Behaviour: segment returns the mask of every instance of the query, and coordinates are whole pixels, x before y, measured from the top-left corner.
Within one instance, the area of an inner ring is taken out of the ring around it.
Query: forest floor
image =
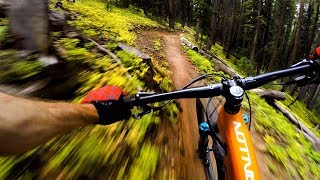
[[[169,173],[171,171],[177,179],[193,179],[197,176],[197,179],[205,179],[204,169],[201,161],[198,157],[196,152],[198,140],[198,133],[196,117],[195,99],[184,99],[179,100],[181,111],[177,125],[173,127],[165,123],[160,127],[158,139],[166,139],[168,151],[167,153],[160,163],[160,168],[168,168]],[[188,83],[197,76],[199,72],[195,66],[191,64],[190,60],[182,48],[180,39],[181,35],[173,33],[154,31],[144,31],[139,33],[137,44],[140,48],[156,57],[162,61],[167,61],[169,70],[172,72],[171,77],[174,83],[175,89],[179,89]],[[272,179],[277,177],[268,169],[268,162],[271,161],[270,155],[265,152],[265,145],[263,140],[263,136],[256,131],[253,122],[253,127],[251,130],[251,137],[255,146],[256,154],[262,179]],[[156,53],[149,47],[153,47],[153,42],[160,38],[162,45],[161,50],[163,54]]]

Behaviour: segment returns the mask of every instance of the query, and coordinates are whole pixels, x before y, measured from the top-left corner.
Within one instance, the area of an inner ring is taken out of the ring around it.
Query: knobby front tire
[[[208,151],[209,147],[209,144],[208,135],[199,138],[198,151],[200,158],[202,159],[206,177],[207,180],[215,180],[216,178],[213,166],[212,166],[214,162],[213,156],[214,155],[210,156],[210,151]],[[202,122],[206,122],[206,115],[204,109],[204,107],[201,102],[200,99],[196,99],[196,109],[197,113],[198,127]],[[206,154],[201,154],[201,153],[205,153]],[[201,137],[200,133],[199,134]]]

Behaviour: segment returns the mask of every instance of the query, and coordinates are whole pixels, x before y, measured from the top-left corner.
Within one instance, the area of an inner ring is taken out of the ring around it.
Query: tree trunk
[[[253,61],[255,56],[255,53],[257,48],[259,35],[260,33],[260,22],[261,22],[260,18],[261,14],[262,2],[261,0],[258,0],[258,16],[256,17],[257,21],[256,29],[254,38],[253,45],[250,57],[250,61]]]
[[[290,55],[290,58],[288,64],[289,66],[293,64],[295,61],[297,54],[298,49],[299,47],[299,43],[301,31],[301,28],[303,20],[304,4],[304,0],[300,0],[300,6],[298,22],[296,27],[297,29],[296,31],[294,44],[293,49]]]
[[[12,5],[9,16],[10,22],[10,28],[11,32],[17,39],[21,40],[23,45],[24,49],[39,51],[43,53],[47,53],[49,44],[48,37],[48,2],[44,0],[12,0]]]
[[[222,7],[221,9],[223,13],[222,26],[221,40],[223,48],[224,47],[226,47],[227,40],[227,36],[228,32],[227,27],[228,17],[227,17],[229,13],[229,8],[227,8],[228,4],[228,1],[223,1],[224,4],[222,5],[223,9]]]
[[[168,11],[169,15],[169,28],[174,29],[175,18],[174,9],[174,4],[173,0],[168,0],[168,5],[169,13]]]
[[[313,95],[313,96],[309,104],[308,103],[308,108],[311,108],[311,110],[314,106],[316,101],[319,96],[320,92],[320,85],[318,85],[314,94]]]
[[[211,6],[212,4],[213,11],[211,19],[211,29],[210,38],[207,45],[206,44],[206,49],[209,50],[211,49],[212,45],[214,45],[216,41],[216,34],[218,23],[217,25],[218,20],[217,17],[218,19],[218,14],[219,0],[215,0],[211,1]]]
[[[319,9],[320,2],[318,1],[317,0],[317,4],[315,16],[312,27],[310,30],[310,38],[307,43],[307,44],[306,48],[307,47],[306,51],[307,55],[312,52],[311,51],[312,44],[315,38],[315,34],[317,29],[317,25],[319,18],[319,13],[320,13],[319,11],[320,7]]]
[[[198,20],[196,24],[196,28],[195,41],[198,42],[201,29],[201,27],[202,21],[199,17]]]
[[[184,27],[186,23],[186,16],[187,12],[186,11],[187,9],[186,0],[182,0],[180,1],[181,9],[181,24],[183,28],[184,28]]]
[[[226,58],[229,59],[230,54],[231,50],[231,47],[233,46],[231,46],[233,39],[232,37],[233,33],[235,18],[236,2],[236,0],[231,0],[233,1],[232,4],[232,12],[231,19],[230,28],[228,30],[228,35],[227,50]]]
[[[309,95],[305,101],[308,109],[311,109],[311,100],[312,100],[314,95],[315,95],[317,89],[317,85],[312,84],[311,86],[310,84],[310,90]]]
[[[270,62],[269,62],[267,71],[272,71],[277,67],[278,63],[278,59],[279,59],[278,55],[279,51],[279,47],[280,39],[283,35],[284,27],[283,27],[285,20],[285,16],[283,12],[281,14],[280,12],[280,17],[278,21],[277,19],[276,28],[277,33],[276,35],[273,48],[273,51]]]

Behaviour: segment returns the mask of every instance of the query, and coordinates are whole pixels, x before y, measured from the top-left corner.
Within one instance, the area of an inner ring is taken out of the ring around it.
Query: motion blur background
[[[287,0],[192,0],[152,0],[51,0],[0,0],[0,91],[22,97],[33,97],[49,100],[62,100],[78,104],[90,90],[107,85],[115,85],[132,95],[140,90],[162,92],[175,90],[172,74],[165,50],[171,48],[163,38],[172,35],[179,37],[183,36],[205,53],[201,55],[185,46],[180,51],[196,67],[194,71],[199,74],[215,72],[216,61],[222,61],[239,74],[245,76],[285,68],[308,56],[320,42],[319,0],[307,0],[293,1]],[[182,110],[178,102],[172,102],[160,112],[153,112],[144,116],[138,121],[133,119],[108,126],[93,126],[77,129],[65,135],[57,137],[27,153],[13,156],[0,157],[0,179],[188,179],[203,178],[202,167],[192,168],[193,161],[196,157],[197,135],[187,142],[184,130],[179,128]],[[280,112],[275,109],[255,93],[250,93],[254,115],[252,137],[256,147],[260,170],[264,179],[320,179],[320,134],[319,130],[320,118],[320,85],[282,87],[278,85],[269,85],[262,88],[286,92],[286,100],[278,103],[283,107],[308,129],[309,133],[294,125]],[[191,160],[184,147],[193,147]],[[248,112],[248,102],[243,102],[244,110]],[[131,48],[138,48],[139,52],[134,54]],[[296,96],[298,101],[289,106]],[[221,78],[215,78],[210,80],[217,82]]]

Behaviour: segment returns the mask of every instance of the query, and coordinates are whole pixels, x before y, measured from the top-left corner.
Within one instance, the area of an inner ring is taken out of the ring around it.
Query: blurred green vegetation
[[[18,51],[10,50],[0,50],[0,83],[7,83],[26,80],[27,79],[36,75],[41,72],[43,68],[41,63],[38,60],[38,55],[32,55],[25,58],[21,57],[19,56],[21,56]]]
[[[210,81],[217,82],[221,82],[222,78],[225,77],[230,78],[229,75],[227,75],[220,71],[221,72],[216,72],[214,69],[215,62],[214,64],[214,62],[199,54],[193,50],[189,48],[184,46],[184,48],[186,52],[192,63],[193,64],[197,67],[198,67],[202,74],[214,74],[214,76],[208,80]]]
[[[0,26],[0,43],[3,42],[6,36],[7,28],[7,26]]]
[[[214,72],[213,64],[214,66],[214,64],[204,57],[200,55],[195,51],[188,48],[186,48],[187,52],[187,54],[190,58],[191,62],[199,68],[203,73],[210,74]]]
[[[216,43],[211,49],[210,51],[225,62],[227,65],[231,67],[235,70],[242,76],[248,76],[255,75],[255,65],[251,62],[245,57],[241,57],[240,59],[236,58],[234,55],[230,55],[229,59],[226,58],[226,53],[221,45],[220,45]]]
[[[144,116],[139,120],[132,119],[107,126],[98,125],[79,129],[68,134],[54,139],[44,145],[39,147],[34,150],[22,155],[5,157],[0,157],[0,179],[16,179],[19,175],[21,179],[43,179],[47,178],[74,179],[88,178],[93,179],[102,179],[109,177],[120,179],[150,179],[157,170],[160,156],[164,154],[164,150],[159,148],[154,140],[156,136],[158,124],[163,121],[176,122],[179,110],[175,103],[171,103],[160,112],[153,112]],[[131,53],[120,51],[114,52],[122,62],[123,67],[116,63],[111,58],[100,53],[91,42],[84,42],[76,38],[64,38],[62,32],[51,32],[53,43],[64,63],[70,63],[82,68],[77,77],[78,87],[70,101],[77,103],[91,90],[107,85],[115,85],[120,87],[131,95],[136,94],[139,88],[146,91],[153,91],[151,84],[156,84],[161,91],[168,91],[172,90],[173,85],[165,67],[155,59],[151,60],[155,72],[151,73],[151,68],[140,58]],[[161,27],[157,23],[147,18],[141,13],[128,9],[120,9],[109,4],[105,1],[85,0],[78,0],[74,3],[63,0],[63,6],[67,8],[74,19],[67,23],[74,26],[84,36],[93,38],[113,51],[117,48],[117,42],[122,42],[133,45],[136,38],[135,29],[146,27]],[[0,51],[0,63],[6,63],[1,68],[12,66],[12,71],[0,71],[0,80],[17,78],[24,79],[33,76],[42,70],[36,56],[29,56],[30,59],[22,61],[14,60],[14,51]],[[0,26],[0,40],[7,28]],[[1,59],[10,57],[13,62],[5,61]],[[127,77],[128,72],[132,78]]]
[[[278,161],[283,165],[289,174],[293,178],[299,175],[304,179],[312,179],[320,176],[320,153],[314,150],[311,143],[305,139],[305,138],[300,132],[296,130],[296,126],[292,124],[279,112],[278,112],[265,101],[255,94],[249,93],[251,102],[253,102],[252,109],[253,107],[253,112],[256,122],[256,128],[264,137],[266,144],[267,151]],[[303,112],[303,109],[298,110]],[[306,118],[305,121],[309,121]]]
[[[123,42],[132,45],[136,38],[136,34],[132,31],[138,28],[149,27],[159,27],[160,25],[144,16],[143,12],[138,13],[135,11],[125,9],[121,9],[113,6],[109,4],[110,8],[105,8],[108,3],[107,1],[99,0],[77,0],[77,3],[71,3],[66,0],[62,0],[63,6],[69,9],[71,13],[75,15],[77,14],[77,18],[73,21],[69,21],[69,24],[76,26],[78,30],[82,31],[82,33],[88,37],[108,40],[112,40],[118,42]]]
[[[12,41],[12,40],[9,34],[8,21],[8,19],[4,18],[0,18],[0,48],[5,44]]]
[[[161,49],[161,40],[162,39],[158,38],[154,41],[154,49],[158,51]]]

